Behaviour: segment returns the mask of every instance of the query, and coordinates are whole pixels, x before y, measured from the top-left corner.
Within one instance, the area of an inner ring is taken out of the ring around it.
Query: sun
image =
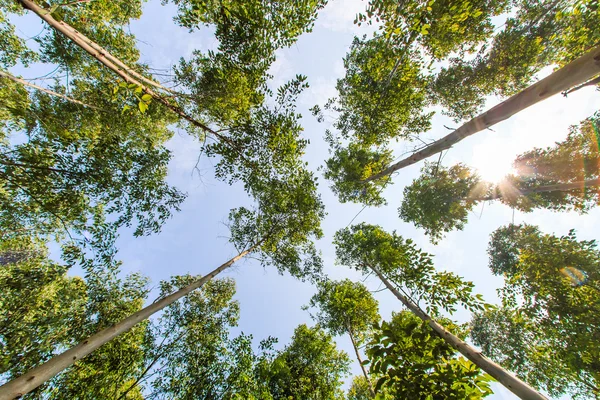
[[[492,140],[485,143],[475,146],[473,150],[473,157],[471,167],[475,168],[482,180],[492,183],[498,183],[507,175],[513,173],[513,162],[515,158],[515,152],[506,144],[496,140]]]

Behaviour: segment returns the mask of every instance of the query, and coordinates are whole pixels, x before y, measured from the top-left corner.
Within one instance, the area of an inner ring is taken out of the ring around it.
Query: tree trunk
[[[71,26],[62,21],[57,22],[66,29],[70,31],[88,44],[92,47],[97,51],[102,54],[109,60],[124,70],[130,75],[144,82],[157,88],[176,95],[180,94],[172,90],[161,85],[160,83],[146,77],[139,73],[122,62],[118,58],[114,56],[105,49],[99,45]]]
[[[468,359],[491,376],[521,399],[528,400],[548,400],[547,398],[505,369],[487,358],[471,346],[447,330],[441,325],[435,321],[416,304],[402,294],[374,267],[369,268],[376,273],[381,280],[386,286],[408,309],[425,322],[444,340]]]
[[[348,327],[350,326],[346,326],[347,331],[352,343],[356,356],[360,366],[369,386],[370,393],[371,393],[373,399],[375,396],[375,392],[372,385],[371,381],[364,365],[363,366],[363,361],[361,357],[352,330]]]
[[[516,196],[523,196],[529,194],[536,193],[560,191],[566,191],[576,189],[584,189],[588,187],[596,187],[600,186],[600,179],[590,179],[590,180],[550,185],[546,185],[523,189],[517,189]],[[474,199],[480,201],[495,200],[504,197],[502,193],[496,187],[495,194]]]
[[[153,314],[172,304],[189,293],[197,289],[220,273],[251,252],[259,245],[257,244],[234,257],[208,274],[176,292],[157,301],[130,316],[113,326],[105,329],[88,338],[74,347],[52,358],[43,364],[30,370],[26,373],[0,387],[0,400],[11,400],[19,398],[47,381],[65,369],[111,340],[134,327],[138,323],[149,318]]]
[[[170,101],[143,84],[129,74],[132,68],[125,66],[125,68],[115,65],[106,54],[98,50],[89,44],[90,39],[84,40],[80,34],[73,28],[56,20],[45,10],[31,0],[16,0],[26,9],[30,10],[46,22],[53,28],[68,38],[81,48],[119,76],[127,83],[136,85],[142,88],[143,92],[149,95],[154,99],[193,125],[214,136],[220,140],[230,145],[234,150],[238,147],[228,138],[220,134],[187,114],[176,105],[172,104]],[[119,65],[126,65],[118,61]],[[98,44],[94,46],[101,48]],[[110,56],[113,60],[115,56]]]
[[[398,170],[416,163],[451,147],[465,138],[507,119],[525,109],[560,92],[568,90],[591,79],[600,73],[600,45],[582,56],[538,82],[467,122],[453,132],[429,145],[425,148],[394,164],[382,171],[363,180],[366,183],[389,175]]]
[[[57,92],[48,89],[34,84],[26,81],[20,78],[14,76],[5,71],[0,70],[0,77],[4,77],[13,81],[46,93],[53,96],[62,98],[70,102],[84,106],[92,109],[99,110],[99,108],[85,103]]]

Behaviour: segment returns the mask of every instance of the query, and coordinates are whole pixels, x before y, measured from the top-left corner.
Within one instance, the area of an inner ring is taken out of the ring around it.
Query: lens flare
[[[570,266],[560,269],[560,272],[571,281],[572,286],[580,286],[584,284],[587,280],[587,274],[584,272],[572,266]]]

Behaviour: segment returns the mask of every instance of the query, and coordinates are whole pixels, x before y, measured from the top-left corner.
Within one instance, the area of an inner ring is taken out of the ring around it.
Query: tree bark
[[[122,62],[98,44],[90,39],[85,35],[63,21],[56,21],[62,26],[84,41],[97,51],[105,56],[109,60],[124,70],[130,75],[144,82],[157,88],[173,94],[178,95],[178,93],[161,85],[160,83],[146,77],[139,73]]]
[[[528,188],[524,189],[518,189],[517,196],[523,196],[529,194],[536,193],[560,191],[566,191],[576,189],[584,189],[588,187],[596,187],[600,186],[600,179],[592,179],[588,180],[569,183],[556,184],[552,185],[546,185],[535,187]],[[504,197],[502,193],[497,188],[494,194],[474,199],[480,201],[495,200]]]
[[[468,359],[499,382],[517,396],[522,399],[527,400],[548,400],[547,398],[505,369],[487,358],[471,346],[447,330],[441,325],[435,321],[416,304],[399,292],[376,268],[369,266],[372,271],[376,273],[381,280],[386,286],[408,309],[425,322],[444,340]]]
[[[102,52],[97,50],[89,44],[71,27],[67,28],[67,24],[62,24],[51,16],[48,12],[39,6],[32,0],[17,0],[24,8],[30,10],[46,22],[53,28],[71,40],[77,45],[123,79],[127,83],[136,85],[142,88],[143,92],[149,95],[154,99],[193,125],[212,135],[236,149],[238,148],[230,139],[220,134],[187,114],[177,106],[130,75],[128,71],[133,71],[130,67],[123,68],[116,65]]]
[[[600,73],[600,45],[538,82],[467,122],[453,132],[434,142],[425,148],[394,164],[382,171],[363,180],[364,184],[389,175],[396,171],[416,163],[451,147],[465,138],[492,126],[543,100],[587,81]]]
[[[240,253],[208,274],[176,292],[157,301],[130,316],[113,326],[105,329],[88,338],[74,347],[52,358],[43,364],[30,370],[26,373],[0,387],[0,400],[10,400],[17,399],[36,388],[84,357],[121,334],[126,332],[142,321],[147,319],[155,313],[172,304],[181,298],[194,291],[258,247],[258,244]]]
[[[363,362],[359,352],[358,347],[355,340],[354,335],[352,331],[349,326],[346,326],[347,331],[352,343],[357,359],[364,375],[369,386],[369,389],[373,399],[376,395],[374,390],[368,374],[365,367],[362,362]]]
[[[13,81],[21,84],[35,89],[56,97],[62,98],[70,102],[84,106],[92,109],[99,110],[99,108],[85,103],[57,92],[48,89],[34,84],[26,81],[20,78],[14,76],[5,71],[0,70],[0,77],[4,77]]]

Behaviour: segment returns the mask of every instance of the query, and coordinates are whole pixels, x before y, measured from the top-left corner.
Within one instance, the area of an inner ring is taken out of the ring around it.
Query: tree
[[[382,171],[365,179],[366,183],[386,177],[394,172],[446,150],[465,138],[492,126],[506,119],[530,106],[556,94],[570,89],[592,78],[600,72],[600,68],[592,60],[599,56],[600,48],[595,47],[555,72],[483,113],[473,118],[449,134],[429,144],[422,149],[388,167]]]
[[[265,365],[266,369],[264,378],[273,400],[294,399],[325,399],[329,400],[340,399],[342,395],[341,386],[341,378],[348,373],[350,360],[347,354],[336,349],[332,336],[317,327],[311,328],[303,324],[298,326],[295,330],[291,342],[271,360]]]
[[[153,341],[146,362],[145,374],[138,375],[136,382],[149,382],[142,387],[151,388],[153,398],[191,399],[196,398],[222,398],[230,392],[227,383],[235,377],[237,365],[232,362],[229,333],[229,328],[237,325],[239,317],[239,303],[233,299],[235,292],[235,283],[230,279],[221,279],[208,282],[199,290],[192,292],[181,301],[167,307],[156,322],[151,323],[151,328]],[[187,276],[177,276],[166,282],[161,282],[161,298],[195,281],[199,277]]]
[[[320,221],[323,216],[323,205],[316,191],[316,180],[310,172],[302,169],[282,180],[275,179],[262,181],[254,187],[257,206],[256,211],[243,207],[231,211],[230,216],[231,241],[239,251],[237,255],[208,274],[173,293],[147,306],[119,322],[109,329],[101,330],[68,350],[6,384],[0,387],[0,395],[13,396],[19,393],[23,394],[35,388],[81,358],[128,331],[147,318],[197,289],[242,258],[250,254],[260,258],[262,266],[272,266],[282,273],[287,270],[291,275],[303,279],[318,279],[321,274],[322,263],[313,243],[313,237],[321,237]]]
[[[433,91],[440,104],[446,107],[446,113],[458,120],[474,117],[484,104],[485,97],[495,94],[503,97],[513,95],[526,88],[542,68],[551,65],[563,66],[580,56],[598,43],[600,33],[593,22],[598,18],[598,9],[591,1],[585,0],[574,3],[562,0],[550,0],[537,2],[521,1],[514,3],[513,12],[489,45],[483,47],[476,53],[476,57],[469,61],[459,57],[452,58],[448,66],[443,67],[432,86]]]
[[[480,295],[472,295],[472,284],[451,273],[435,271],[431,257],[416,247],[410,239],[405,240],[395,233],[389,234],[376,225],[360,224],[338,231],[335,235],[336,255],[340,263],[354,268],[365,274],[375,273],[386,286],[409,310],[426,323],[436,333],[469,360],[520,397],[528,399],[545,399],[545,397],[498,365],[486,358],[479,352],[434,320],[428,313],[436,315],[441,308],[450,313],[455,312],[457,304],[473,311],[484,309]],[[418,305],[423,299],[426,303],[426,312]]]
[[[545,391],[554,397],[568,395],[574,398],[598,398],[597,380],[592,379],[584,370],[573,370],[571,363],[565,361],[571,358],[567,351],[569,337],[550,335],[543,332],[537,327],[535,321],[531,320],[523,313],[512,308],[501,307],[476,314],[472,317],[470,336],[479,347],[494,360],[513,371],[532,385]]]
[[[309,305],[317,310],[313,317],[319,325],[328,330],[331,334],[336,336],[346,334],[350,337],[356,356],[365,377],[369,383],[369,376],[360,355],[359,347],[365,340],[372,326],[379,321],[378,304],[366,287],[362,284],[345,279],[341,281],[324,281],[319,284],[317,293],[311,299]],[[374,397],[373,388],[371,392]]]
[[[377,392],[393,398],[426,399],[430,398],[451,399],[480,399],[492,393],[488,383],[491,378],[487,375],[483,375],[477,366],[461,357],[456,356],[456,350],[429,328],[426,324],[408,310],[393,314],[390,322],[383,321],[375,330],[372,340],[366,345],[372,372],[380,377],[376,387]],[[439,318],[442,324],[462,339],[467,335],[464,327],[456,325],[446,318]]]
[[[461,230],[466,222],[468,215],[479,199],[489,191],[489,185],[481,181],[476,173],[463,164],[458,164],[448,168],[427,162],[421,171],[421,175],[408,186],[404,188],[404,195],[401,206],[398,211],[401,219],[407,222],[413,222],[418,228],[424,228],[425,232],[433,243],[438,243],[443,237],[444,233],[457,229]]]
[[[514,161],[515,174],[508,175],[496,185],[481,180],[476,171],[462,164],[458,164],[449,168],[436,164],[426,163],[419,177],[404,189],[404,197],[399,212],[402,219],[424,229],[434,244],[442,238],[445,233],[457,229],[462,229],[467,220],[468,214],[480,201],[497,200],[521,211],[528,212],[541,208],[560,211],[569,210],[585,213],[600,202],[597,189],[600,184],[600,168],[596,132],[599,117],[597,114],[585,120],[578,126],[572,126],[568,136],[565,140],[545,149],[537,148],[520,155]]]
[[[117,277],[118,264],[97,265],[90,262],[82,264],[85,272],[85,278],[66,276],[71,263],[59,264],[49,259],[46,244],[37,239],[23,236],[2,241],[3,267],[2,278],[4,290],[0,309],[2,346],[0,356],[3,378],[11,379],[42,363],[96,331],[110,326],[125,315],[139,310],[146,295],[146,280],[138,275],[131,275],[122,279]],[[145,325],[141,324],[90,357],[80,361],[73,367],[30,394],[27,398],[46,398],[53,399],[67,397],[84,399],[115,398],[125,389],[128,381],[135,377],[142,365]],[[130,393],[129,399],[140,398],[140,391]]]
[[[0,373],[7,378],[18,376],[30,368],[50,358],[59,347],[69,345],[73,336],[85,319],[85,309],[87,301],[85,282],[80,278],[66,276],[67,267],[51,261],[48,257],[48,250],[45,243],[27,236],[0,240],[0,281],[3,289],[0,295]]]
[[[515,330],[525,334],[514,350],[497,359],[505,364],[515,365],[515,371],[531,381],[535,385],[557,395],[572,393],[587,396],[598,396],[598,375],[599,355],[597,331],[600,289],[598,263],[600,255],[595,241],[578,241],[574,231],[562,237],[541,233],[534,225],[510,225],[501,228],[492,234],[488,251],[490,255],[490,268],[494,274],[505,276],[505,285],[500,291],[503,309],[480,316],[475,320],[476,327],[474,339],[493,350],[493,354],[498,354],[498,347],[506,345],[490,341],[495,337],[502,337]],[[564,361],[561,367],[552,362],[543,369],[546,373],[542,375],[534,369],[548,357],[547,350],[552,349],[552,356]],[[531,360],[521,357],[531,355]],[[518,354],[522,348],[525,355]]]
[[[351,385],[347,393],[347,400],[369,400],[373,398],[372,391],[373,390],[371,382],[363,375],[359,375],[354,377]]]

